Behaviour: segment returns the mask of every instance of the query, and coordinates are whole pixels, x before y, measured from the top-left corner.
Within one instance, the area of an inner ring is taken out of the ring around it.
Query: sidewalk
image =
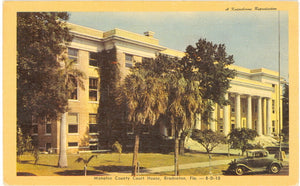
[[[228,160],[217,160],[209,162],[203,162],[195,163],[183,164],[179,165],[179,169],[181,170],[186,169],[198,168],[203,167],[216,166],[230,163],[232,160],[230,159]],[[174,165],[171,166],[157,167],[152,168],[148,168],[144,170],[141,170],[141,175],[144,174],[154,173],[161,172],[165,172],[174,171]]]
[[[186,169],[198,168],[203,167],[209,167],[209,165],[214,166],[216,166],[230,163],[233,160],[229,159],[227,160],[217,160],[209,162],[203,162],[195,163],[183,164],[179,165],[179,169],[181,170]],[[170,166],[158,167],[148,168],[140,170],[140,174],[138,175],[153,174],[151,173],[165,172],[174,171],[174,165],[172,165]],[[131,172],[127,172],[129,171],[125,172],[111,172],[107,174],[111,175],[115,175],[130,176],[131,174]]]

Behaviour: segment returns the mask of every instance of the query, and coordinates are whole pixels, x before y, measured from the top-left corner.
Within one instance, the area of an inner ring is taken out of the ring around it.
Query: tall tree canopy
[[[66,48],[66,44],[72,40],[69,30],[66,26],[65,21],[68,20],[69,15],[64,12],[30,12],[21,12],[17,14],[17,119],[18,125],[22,126],[22,129],[28,132],[28,124],[31,123],[32,116],[36,116],[38,119],[42,119],[46,117],[53,118],[57,117],[57,114],[65,111],[67,103],[67,98],[65,92],[64,80],[61,76],[60,71],[61,66],[58,61],[59,57]]]
[[[201,87],[202,98],[205,100],[211,100],[215,103],[222,105],[226,103],[226,100],[224,99],[224,95],[229,87],[230,79],[235,78],[235,71],[228,68],[228,66],[234,63],[233,56],[226,53],[226,48],[224,44],[214,44],[211,42],[205,40],[207,39],[199,39],[195,47],[190,45],[186,49],[186,56],[181,60],[182,70],[186,78],[190,78],[195,81],[200,81],[199,87]]]

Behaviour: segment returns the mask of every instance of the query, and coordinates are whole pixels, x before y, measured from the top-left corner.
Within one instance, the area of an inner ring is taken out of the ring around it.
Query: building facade
[[[74,37],[72,42],[68,47],[68,57],[76,61],[76,67],[85,73],[87,77],[84,81],[85,90],[78,88],[70,95],[67,122],[67,148],[69,153],[75,153],[79,151],[94,150],[99,149],[97,122],[97,115],[100,97],[100,77],[97,65],[97,53],[105,50],[116,49],[116,57],[120,67],[120,73],[122,80],[129,73],[129,69],[134,65],[134,62],[140,62],[145,58],[154,58],[159,53],[180,58],[184,56],[183,52],[170,49],[159,44],[159,40],[154,37],[154,33],[150,31],[145,32],[144,35],[130,32],[120,29],[115,29],[105,32],[72,24],[68,24]],[[278,73],[264,68],[258,69],[249,69],[232,65],[230,68],[237,70],[237,75],[231,82],[231,87],[226,95],[232,104],[224,106],[215,105],[214,110],[211,114],[212,118],[209,125],[201,122],[201,115],[197,115],[195,124],[195,128],[200,129],[209,129],[227,134],[234,128],[246,128],[255,129],[259,135],[278,135],[282,128],[281,115],[282,111],[279,111],[279,104],[281,104],[279,93]],[[50,151],[54,153],[58,152],[59,147],[60,121],[55,121],[47,120],[43,124],[33,121],[32,137],[36,139],[38,147],[43,151]],[[161,135],[167,137],[172,135],[173,131],[165,126],[163,122],[160,122],[158,129]]]

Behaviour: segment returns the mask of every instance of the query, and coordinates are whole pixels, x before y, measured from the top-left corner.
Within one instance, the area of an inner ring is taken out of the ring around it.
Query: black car
[[[276,159],[270,156],[269,155],[268,151],[260,149],[258,150],[250,150],[246,151],[246,157],[244,158],[236,159],[229,163],[229,166],[227,170],[222,172],[225,172],[225,174],[229,174],[242,175],[245,173],[252,172],[257,172],[266,171],[270,173],[275,174],[279,173],[282,167],[282,163]]]

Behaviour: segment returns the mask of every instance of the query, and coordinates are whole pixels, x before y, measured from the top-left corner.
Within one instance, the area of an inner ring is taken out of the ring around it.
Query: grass
[[[58,155],[54,154],[41,154],[37,165],[34,164],[34,157],[29,154],[22,155],[20,159],[21,163],[17,163],[17,169],[18,175],[27,175],[48,176],[71,175],[83,175],[83,163],[76,163],[75,160],[79,157],[88,157],[92,155],[93,154],[89,153],[84,154],[68,154],[68,168],[57,168],[58,159]],[[119,163],[119,153],[108,153],[106,154],[98,154],[98,157],[91,160],[88,166],[88,175],[108,175],[109,172],[131,171],[132,159],[132,153],[123,153],[121,156],[121,160]],[[149,168],[154,167],[169,166],[173,165],[174,161],[174,155],[170,154],[148,153],[139,153],[138,158],[140,165],[141,169]],[[187,153],[184,155],[180,155],[179,160],[179,164],[184,164],[198,162],[204,162],[209,161],[207,154],[191,153]],[[181,170],[182,173],[190,175],[198,175],[199,171],[191,169],[186,170]],[[212,160],[228,159],[228,157],[224,155],[213,155]],[[204,172],[202,167],[200,172]],[[234,158],[236,157],[231,156],[230,159]]]

